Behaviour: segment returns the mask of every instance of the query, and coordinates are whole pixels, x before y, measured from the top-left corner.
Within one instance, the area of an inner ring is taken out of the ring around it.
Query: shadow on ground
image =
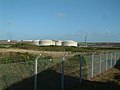
[[[45,71],[44,71],[40,73],[37,75],[38,79],[38,81],[37,84],[38,82],[37,90],[61,90],[61,73],[55,72],[57,71],[51,70],[50,69]],[[5,89],[6,90],[34,90],[34,76],[32,77],[30,77],[23,80],[19,82],[13,84]],[[65,88],[67,88],[73,85],[75,85],[79,83],[79,79],[71,76],[72,77],[68,76],[65,76]]]
[[[98,82],[86,80],[82,80],[82,81],[81,85],[79,82],[79,78],[72,77],[68,76],[65,76],[65,90],[120,90],[120,86],[117,83],[113,82]],[[39,74],[38,75],[38,87],[37,87],[38,89],[36,90],[61,90],[61,74],[54,71],[48,70]],[[34,85],[33,87],[34,83],[33,84],[34,80],[34,77],[29,77],[31,78],[27,78],[10,86],[4,90],[34,90]],[[48,78],[48,74],[50,74],[49,76]]]
[[[120,90],[120,73],[115,73],[114,77],[112,78],[118,82],[113,81],[103,82],[92,81],[86,80],[82,80],[82,83],[78,85],[76,85],[70,89],[67,90]],[[118,61],[117,59],[116,65],[113,67],[115,68],[119,70],[120,70],[120,58]]]
[[[117,83],[113,82],[99,82],[93,81],[83,80],[83,81],[79,86],[77,85],[70,89],[68,90],[120,90],[120,87]]]
[[[120,85],[118,83],[109,81],[107,82],[99,82],[86,80],[82,80],[82,81],[81,85],[79,82],[79,78],[71,76],[65,76],[65,83],[64,81],[65,90],[120,90]],[[37,75],[38,79],[38,80],[37,84],[38,82],[37,90],[61,90],[61,73],[59,73],[53,70],[49,69],[47,70],[42,72]],[[34,76],[27,78],[19,82],[13,84],[5,89],[6,90],[34,90]],[[119,59],[116,64],[115,67],[115,68],[120,69],[120,59]],[[120,75],[120,74],[118,75],[119,77]]]
[[[120,57],[118,61],[117,59],[116,65],[113,67],[120,70]]]

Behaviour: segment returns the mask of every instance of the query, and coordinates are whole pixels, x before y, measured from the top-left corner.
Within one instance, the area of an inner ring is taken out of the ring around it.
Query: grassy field
[[[101,90],[114,90],[118,90],[120,82],[119,79],[119,74],[120,76],[119,69],[117,68],[113,69],[113,70],[106,73],[98,77],[96,77],[92,79],[94,81],[84,80],[83,79],[83,83],[79,85],[79,66],[80,68],[79,62],[80,54],[84,52],[89,53],[97,52],[101,52],[119,50],[119,48],[91,48],[85,47],[87,48],[75,47],[65,47],[51,46],[41,47],[32,45],[24,44],[13,44],[15,45],[10,45],[8,46],[4,45],[0,46],[0,89],[3,90],[33,90],[34,86],[34,67],[35,59],[41,52],[42,54],[42,55],[38,61],[38,90],[60,90],[61,80],[61,62],[63,55],[67,52],[68,54],[64,63],[65,65],[65,72],[64,70],[65,76],[65,90],[97,90],[95,89]],[[91,56],[89,57],[86,56],[84,63],[85,66]],[[69,88],[67,87],[73,87],[71,88],[67,89]],[[52,59],[52,61],[49,60]],[[111,87],[108,86],[111,85]]]
[[[10,45],[6,44],[2,44],[1,43],[0,48],[9,48],[7,49],[11,48],[15,48],[24,49],[30,50],[45,51],[54,51],[69,52],[90,52],[99,51],[103,51],[110,50],[108,51],[115,50],[120,50],[120,47],[69,47],[65,46],[67,47],[63,46],[39,46],[22,43],[18,43],[20,44],[10,44],[12,45],[8,44]]]
[[[2,58],[0,60],[1,61],[0,66],[0,89],[3,90],[26,90],[33,90],[34,84],[33,85],[34,79],[34,67],[35,60],[34,62],[35,57],[37,56],[29,53],[11,52],[6,52],[4,53],[0,53],[0,55]],[[38,61],[38,84],[42,84],[42,88],[40,85],[40,87],[38,86],[39,89],[48,90],[54,90],[54,89],[51,88],[53,87],[57,88],[55,90],[59,90],[58,89],[58,88],[61,84],[61,59],[57,58],[59,60],[56,60],[56,58],[53,58],[51,56],[43,56],[45,57],[41,57]],[[79,65],[78,60],[79,60],[78,56],[74,56],[76,57],[67,58],[69,59],[65,61],[65,66],[66,86],[70,85],[69,82],[71,82],[71,77],[78,77],[79,75]],[[50,59],[52,58],[52,63],[50,60]],[[75,83],[74,79],[73,80]],[[30,87],[25,87],[28,86]]]

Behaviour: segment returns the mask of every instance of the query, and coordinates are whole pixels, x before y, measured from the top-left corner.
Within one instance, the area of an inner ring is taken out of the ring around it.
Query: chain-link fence
[[[86,70],[87,74],[87,79],[93,78],[93,77],[102,73],[114,67],[117,61],[119,60],[120,56],[120,52],[118,51],[114,51],[116,52],[107,52],[97,53],[95,52],[92,54],[87,55],[87,54],[81,56],[85,57],[81,59],[82,61],[85,60],[86,61],[86,65],[87,69],[86,67],[87,71]],[[85,72],[81,72],[82,74]],[[85,76],[81,77],[81,78],[85,78],[83,77]]]
[[[26,57],[19,60],[21,62],[13,62],[6,57],[0,57],[0,61],[2,61],[2,63],[0,65],[0,90],[64,90],[73,86],[74,85],[79,84],[77,83],[82,82],[82,79],[90,79],[114,67],[117,61],[118,61],[120,57],[120,53],[119,51],[116,51],[112,52],[101,52],[97,53],[97,52],[90,54],[84,54],[86,53],[80,54],[78,53],[73,55],[67,54],[61,57],[52,58],[52,57],[43,58],[42,55],[38,55],[34,57],[26,59]],[[9,56],[9,59],[19,59],[17,58],[10,58]]]

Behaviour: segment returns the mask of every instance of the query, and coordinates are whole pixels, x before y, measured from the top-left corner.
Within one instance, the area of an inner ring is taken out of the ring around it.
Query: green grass
[[[8,52],[4,53],[0,53],[1,58],[0,59],[0,71],[1,75],[0,82],[0,90],[2,87],[2,89],[8,86],[9,86],[14,83],[30,77],[33,76],[34,72],[34,61],[37,55],[31,54],[27,52],[26,53],[14,52]],[[61,59],[63,58],[54,58],[51,56],[42,56],[38,61],[38,72],[41,73],[42,71],[46,71],[48,69],[61,73]],[[49,51],[49,50],[53,51],[58,49],[60,51],[64,50],[67,51],[77,52],[81,52],[89,50],[91,51],[98,50],[100,49],[90,48],[86,48],[68,47],[60,47],[56,46],[42,47],[32,45],[24,44],[22,45],[12,46],[12,48],[22,48],[27,49],[40,50],[44,50]],[[66,58],[68,59],[64,61],[65,65],[65,75],[70,76],[79,77],[79,65],[80,67],[79,61],[80,55],[78,54],[72,57]],[[89,63],[89,59],[92,57],[89,55],[87,55],[83,57],[83,60],[84,64],[82,65],[85,65]],[[45,73],[46,77],[50,77],[48,76],[52,75],[49,73],[50,75],[46,74]],[[52,82],[56,82],[52,79],[51,78]],[[50,62],[50,60],[51,59],[54,61]],[[56,76],[52,76],[53,78]],[[78,50],[80,49],[81,51]],[[79,86],[78,87],[79,89]]]
[[[34,59],[32,60],[27,59],[31,57],[31,58],[35,57],[35,56],[32,55],[32,57],[31,56],[31,54],[27,53],[20,53],[10,52],[8,53],[0,53],[1,56],[3,56],[7,55],[7,57],[3,57],[5,58],[0,60],[2,60],[0,66],[0,75],[1,73],[0,82],[0,89],[3,90],[9,86],[19,81],[21,81],[26,78],[32,77],[34,74],[34,63],[35,63]],[[47,57],[41,57],[38,61],[38,73],[45,72],[43,71],[51,70],[61,73],[61,60],[60,58],[59,62],[53,62],[56,61],[56,59],[54,59],[50,56]],[[72,76],[77,76],[77,78],[79,74],[78,70],[79,72],[79,65],[78,60],[75,59],[79,57],[80,56],[74,56],[72,57],[67,60],[65,60],[65,75]],[[56,81],[56,75],[55,77],[53,73],[52,78],[49,79],[53,81],[48,81],[51,82],[55,83]],[[49,74],[51,75],[50,73],[48,74],[45,74],[46,77],[49,77]],[[54,61],[52,62],[48,59],[52,58],[53,60]],[[18,59],[16,61],[15,57],[17,56]],[[61,79],[58,76],[59,80]],[[55,82],[54,80],[55,78]],[[15,62],[14,60],[15,59]]]
[[[0,52],[0,64],[4,64],[15,63],[22,62],[31,61],[35,60],[35,58],[39,55],[32,54],[27,52],[23,53],[19,52],[4,52],[6,53]],[[38,59],[53,59],[52,56],[42,56]]]
[[[109,51],[116,50],[120,50],[120,47],[74,47],[60,46],[39,46],[23,43],[16,43],[18,44],[14,44],[8,45],[2,44],[1,43],[0,48],[15,48],[24,49],[31,50],[46,51],[60,51],[65,52],[63,51],[77,52],[89,52],[102,51],[111,50]]]

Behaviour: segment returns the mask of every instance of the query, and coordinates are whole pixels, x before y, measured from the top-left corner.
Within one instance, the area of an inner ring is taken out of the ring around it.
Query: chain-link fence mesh
[[[60,81],[61,83],[61,73],[60,75],[61,71],[61,67],[60,60],[61,60],[60,57],[58,61],[58,59],[50,59],[42,60],[38,60],[38,70],[37,79],[38,83],[37,81],[38,86],[37,84],[37,90],[58,90],[58,87],[59,89],[61,85]],[[43,67],[40,67],[41,66]]]
[[[91,62],[92,64],[91,55],[89,54],[84,54],[82,58],[81,57],[82,61],[81,59],[82,66],[81,64],[82,69],[81,72],[82,76],[81,74],[82,79],[86,79],[91,77]]]
[[[96,52],[92,54],[84,54],[81,56],[85,57],[81,59],[84,60],[85,58],[86,64],[86,70],[83,69],[85,67],[82,66],[82,72],[81,70],[82,76],[82,77],[80,78],[85,79],[87,73],[87,79],[93,78],[95,76],[105,72],[106,71],[112,68],[116,65],[116,63],[120,58],[120,52],[119,51],[115,51],[113,52],[102,52],[96,53]]]
[[[9,87],[9,86],[14,84],[15,83],[19,82],[26,78],[31,77],[34,75],[34,61],[28,61],[24,62],[15,63],[7,64],[1,64],[0,67],[0,90],[2,90]],[[21,85],[24,87],[26,87],[26,84],[29,83],[30,86],[29,89],[32,89],[34,84],[33,85],[33,80],[30,80],[30,81],[25,84]],[[13,90],[15,89],[14,88],[16,89],[15,90],[17,90],[17,87],[16,87],[12,87]]]
[[[36,72],[35,65],[36,67],[35,58],[39,55],[35,56],[29,57],[23,54],[17,55],[19,56],[14,55],[14,57],[11,55],[3,57],[1,54],[0,61],[0,90],[64,90],[64,89],[72,87],[72,85],[75,85],[79,83],[79,80],[85,79],[89,79],[94,77],[110,69],[116,65],[116,63],[120,58],[120,53],[119,51],[115,51],[113,52],[102,52],[90,54],[84,54],[86,53],[80,54],[79,53],[72,55],[74,54],[67,54],[64,56],[52,58],[53,57],[44,57],[41,55],[37,60],[37,75],[34,73]],[[36,87],[35,89],[35,84],[37,84]],[[63,57],[64,57],[64,61],[63,58]],[[36,82],[35,80],[36,77]]]

